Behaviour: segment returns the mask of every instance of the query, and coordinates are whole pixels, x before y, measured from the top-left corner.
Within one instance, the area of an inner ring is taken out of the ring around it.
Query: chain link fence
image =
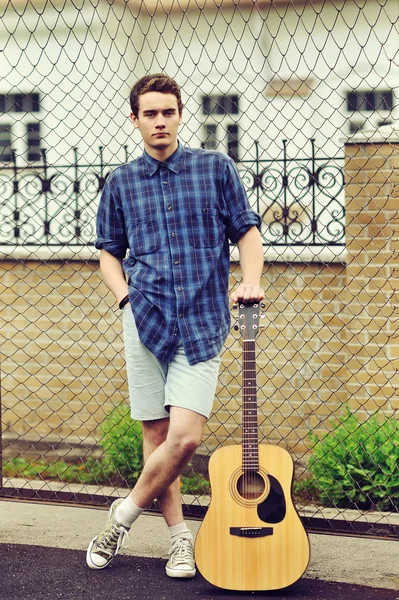
[[[2,451],[0,497],[105,505],[133,485],[142,464],[140,426],[129,419],[120,316],[100,277],[94,244],[96,208],[102,188],[112,168],[141,154],[140,140],[129,121],[128,93],[135,80],[150,72],[166,72],[182,86],[184,111],[181,142],[227,153],[235,160],[252,205],[261,214],[265,259],[263,282],[266,294],[262,332],[257,339],[259,442],[283,445],[295,459],[294,499],[309,530],[398,537],[399,473],[397,369],[399,357],[397,330],[399,248],[398,223],[398,5],[396,0],[321,2],[226,0],[151,0],[26,1],[14,0],[0,3],[2,26],[0,33],[0,402]],[[202,445],[181,480],[186,514],[201,517],[209,504],[208,457],[217,446],[241,441],[241,341],[233,327],[225,346],[213,415],[208,422]],[[231,247],[231,287],[241,280],[236,248]]]

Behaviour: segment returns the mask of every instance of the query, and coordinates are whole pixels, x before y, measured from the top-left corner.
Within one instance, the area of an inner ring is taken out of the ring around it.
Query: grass
[[[4,461],[2,471],[4,477],[11,478],[22,478],[30,480],[53,480],[68,483],[73,483],[89,485],[96,484],[113,485],[119,487],[129,487],[124,479],[114,472],[109,462],[105,459],[98,459],[90,458],[86,460],[71,464],[61,460],[50,462],[40,459],[36,461],[30,461],[22,457]],[[209,493],[209,481],[198,473],[190,476],[182,476],[181,481],[181,487],[182,493],[201,495]]]

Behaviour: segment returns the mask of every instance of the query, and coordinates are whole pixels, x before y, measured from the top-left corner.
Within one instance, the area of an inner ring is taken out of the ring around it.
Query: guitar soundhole
[[[265,481],[259,473],[255,471],[250,471],[242,473],[237,482],[237,490],[239,495],[243,498],[247,500],[255,500],[261,497],[264,492],[265,488]]]

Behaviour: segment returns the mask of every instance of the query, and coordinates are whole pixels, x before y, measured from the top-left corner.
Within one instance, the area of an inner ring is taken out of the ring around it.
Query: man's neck
[[[146,152],[153,158],[160,162],[164,162],[177,150],[178,146],[178,141],[175,146],[169,146],[161,148],[156,148],[149,146],[145,146]]]

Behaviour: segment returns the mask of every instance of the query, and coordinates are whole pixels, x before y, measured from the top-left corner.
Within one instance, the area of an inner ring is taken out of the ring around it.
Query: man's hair
[[[179,115],[182,115],[183,104],[182,104],[180,88],[174,79],[162,73],[157,74],[147,75],[136,81],[130,93],[130,102],[132,113],[136,116],[138,116],[139,110],[139,97],[146,93],[155,91],[167,94],[173,94],[177,99]]]

